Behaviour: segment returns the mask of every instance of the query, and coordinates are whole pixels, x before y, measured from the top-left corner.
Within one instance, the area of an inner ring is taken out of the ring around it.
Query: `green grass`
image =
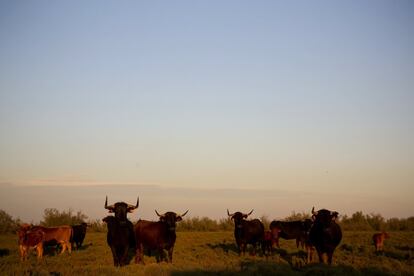
[[[172,265],[164,263],[157,264],[154,257],[145,256],[145,265],[135,265],[132,258],[130,265],[120,268],[113,267],[111,252],[106,243],[106,233],[87,233],[83,248],[78,251],[74,251],[71,256],[65,254],[61,256],[47,255],[42,261],[38,262],[35,255],[31,255],[28,261],[21,262],[19,258],[16,235],[0,235],[0,252],[5,252],[0,258],[0,275],[7,275],[231,275],[235,274],[248,275],[379,275],[414,275],[414,232],[391,232],[391,238],[385,242],[385,252],[377,255],[371,242],[372,232],[345,232],[344,237],[334,256],[334,263],[332,267],[315,263],[305,265],[305,254],[297,249],[293,241],[280,240],[281,249],[267,260],[263,257],[255,256],[238,257],[232,232],[178,232]]]

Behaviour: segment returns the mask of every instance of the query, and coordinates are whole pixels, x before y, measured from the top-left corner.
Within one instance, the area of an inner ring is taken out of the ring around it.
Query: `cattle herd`
[[[237,212],[231,213],[227,209],[227,214],[234,223],[234,236],[238,248],[239,256],[245,254],[248,243],[252,246],[252,254],[256,255],[256,248],[261,247],[263,255],[267,257],[272,253],[275,247],[280,247],[279,239],[296,239],[296,245],[306,249],[308,262],[312,261],[315,249],[320,262],[331,264],[334,251],[341,241],[342,233],[340,226],[336,222],[339,213],[324,209],[316,211],[312,207],[312,218],[294,221],[272,221],[267,231],[259,219],[247,220],[248,216],[252,214],[253,210],[248,213]],[[176,224],[187,214],[188,210],[181,215],[174,212],[167,212],[161,215],[156,209],[155,211],[160,221],[139,220],[135,225],[127,218],[127,214],[132,212],[139,207],[139,197],[135,205],[128,204],[124,202],[118,202],[112,205],[108,205],[108,198],[106,197],[104,208],[115,215],[102,218],[107,225],[107,243],[112,253],[114,266],[123,266],[128,264],[128,250],[135,250],[135,264],[144,263],[143,257],[145,252],[157,251],[157,262],[164,261],[172,263],[174,246],[176,239]],[[42,258],[45,245],[61,245],[61,255],[67,250],[70,255],[72,249],[81,247],[86,234],[87,224],[83,223],[79,225],[51,227],[38,226],[23,224],[17,232],[20,255],[22,261],[26,259],[31,248],[36,250],[38,259]],[[390,238],[387,233],[383,232],[372,235],[376,251],[382,251],[385,238]]]

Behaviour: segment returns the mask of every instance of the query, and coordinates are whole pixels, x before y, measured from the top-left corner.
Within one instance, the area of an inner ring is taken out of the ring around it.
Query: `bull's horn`
[[[227,208],[227,213],[229,217],[233,216],[234,214],[235,213],[231,214],[230,214],[228,209]]]
[[[188,212],[190,210],[187,210],[187,211],[180,215],[180,217],[181,217],[185,216]]]
[[[164,215],[163,213],[162,215],[158,213],[156,209],[155,210],[156,213],[159,217],[163,217]]]
[[[107,203],[108,199],[107,201],[107,195],[106,197],[105,204],[104,208],[109,210],[113,210],[114,208],[114,206],[112,205],[108,206]]]
[[[253,208],[248,214],[245,215],[248,216],[252,214],[254,210]]]
[[[128,211],[131,211],[137,209],[139,205],[139,196],[137,199],[137,202],[135,206],[130,204],[128,204]]]

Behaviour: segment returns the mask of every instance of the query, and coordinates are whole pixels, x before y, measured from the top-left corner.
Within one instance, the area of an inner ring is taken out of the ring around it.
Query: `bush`
[[[12,216],[7,213],[4,210],[0,210],[0,233],[9,233],[14,232],[18,229],[20,221],[18,220],[13,220]]]
[[[233,229],[235,227],[230,219],[226,219],[214,220],[207,217],[201,217],[203,218],[196,217],[192,217],[194,218],[185,219],[177,224],[177,231],[228,231]]]
[[[44,210],[43,222],[42,220],[40,223],[41,225],[50,227],[53,226],[66,225],[70,225],[79,224],[83,222],[87,219],[87,216],[80,211],[79,211],[75,214],[73,214],[73,210],[69,209],[68,211],[64,211],[60,212],[60,211],[54,208],[48,208]]]

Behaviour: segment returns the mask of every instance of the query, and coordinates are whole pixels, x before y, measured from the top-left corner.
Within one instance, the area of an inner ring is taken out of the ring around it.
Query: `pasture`
[[[42,261],[37,261],[36,256],[32,253],[28,261],[21,262],[19,258],[16,235],[9,234],[0,236],[0,270],[2,275],[234,275],[268,275],[272,274],[287,275],[414,275],[414,232],[391,232],[391,238],[385,242],[384,253],[376,254],[371,239],[373,232],[365,231],[361,232],[351,231],[345,231],[343,240],[335,252],[333,267],[315,263],[305,264],[306,252],[297,249],[294,241],[280,240],[281,249],[276,249],[273,255],[267,259],[261,255],[255,256],[238,257],[237,250],[232,232],[177,232],[177,240],[174,252],[173,264],[157,264],[154,256],[144,256],[145,265],[136,265],[132,256],[130,265],[120,268],[115,268],[112,263],[112,256],[109,248],[106,243],[106,233],[88,232],[85,239],[83,247],[79,250],[73,251],[71,256],[67,255],[57,256],[52,254],[46,255]]]

